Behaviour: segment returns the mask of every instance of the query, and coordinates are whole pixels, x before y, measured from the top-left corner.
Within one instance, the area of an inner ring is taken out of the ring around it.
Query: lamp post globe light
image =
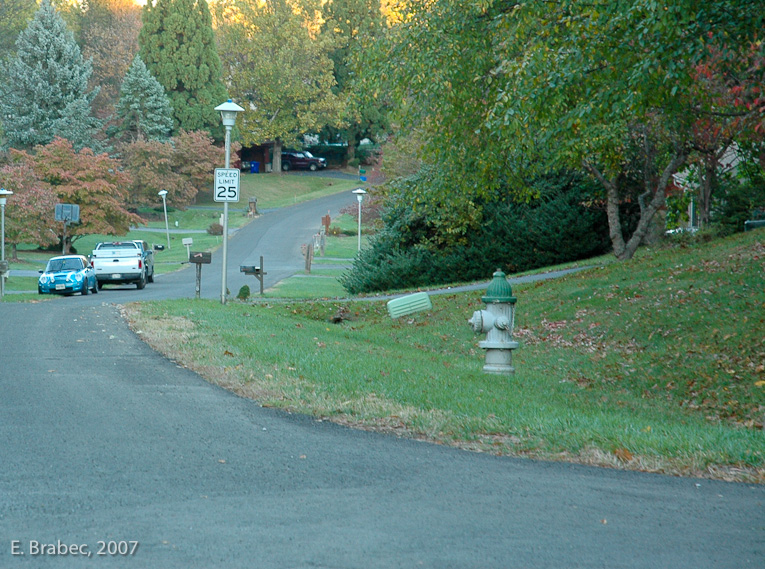
[[[230,160],[231,130],[235,124],[237,114],[244,111],[244,109],[230,100],[217,106],[215,110],[220,112],[222,123],[225,128],[225,169],[230,168]],[[228,201],[224,201],[223,230],[223,250],[222,267],[221,290],[221,303],[225,305],[226,301],[227,281],[226,283],[227,261],[228,221]]]
[[[357,250],[360,251],[361,247],[361,230],[362,210],[362,206],[363,196],[367,193],[363,188],[358,188],[352,191],[356,196],[358,201],[358,246]]]
[[[162,189],[158,194],[162,198],[163,202],[163,206],[165,223],[166,229],[167,249],[170,250],[170,245],[169,232],[167,211],[166,198],[167,194],[168,194],[167,190]]]
[[[0,299],[4,296],[6,268],[5,255],[5,208],[7,197],[14,193],[11,191],[0,187]]]

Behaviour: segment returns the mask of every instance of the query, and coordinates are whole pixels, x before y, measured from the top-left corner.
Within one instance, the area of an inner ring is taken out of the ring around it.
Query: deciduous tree
[[[131,0],[88,0],[85,10],[81,18],[80,43],[84,57],[91,59],[93,70],[90,81],[91,88],[98,86],[100,90],[93,103],[94,114],[105,121],[112,115],[119,98],[121,83],[138,50],[138,36],[141,26],[141,8]]]
[[[22,243],[32,243],[44,247],[58,242],[54,220],[55,206],[57,199],[56,195],[49,186],[40,180],[27,161],[19,161],[0,167],[0,186],[14,192],[13,196],[7,200],[6,210],[5,237],[6,243],[11,246],[11,259],[18,262],[17,246]]]
[[[35,0],[4,0],[0,4],[0,55],[0,59],[11,57],[15,54],[15,44],[18,36],[27,26],[37,8],[37,4]]]
[[[76,204],[80,207],[80,223],[69,227],[65,239],[62,230],[58,237],[64,242],[63,250],[68,252],[71,245],[83,236],[93,234],[126,235],[131,225],[142,224],[144,220],[126,210],[127,192],[130,182],[130,175],[122,169],[120,163],[106,154],[95,154],[89,147],[77,151],[71,142],[62,138],[57,138],[48,145],[35,147],[35,156],[23,151],[12,151],[15,159],[26,163],[42,181],[49,185],[56,195],[59,203]]]
[[[323,12],[325,21],[322,26],[322,33],[334,38],[334,48],[328,53],[334,65],[334,74],[336,85],[333,90],[344,102],[344,126],[339,127],[329,126],[322,131],[322,137],[331,142],[339,140],[347,143],[347,160],[354,160],[356,147],[363,138],[374,138],[388,129],[387,111],[390,103],[384,97],[370,97],[359,80],[359,73],[356,68],[361,68],[362,73],[366,62],[366,52],[369,47],[383,31],[385,25],[381,9],[380,0],[331,0],[325,4]]]
[[[698,99],[699,91],[694,89],[694,66],[706,56],[706,40],[710,33],[732,45],[746,45],[761,29],[763,12],[748,2],[736,0],[701,5],[691,0],[658,3],[648,0],[589,3],[564,0],[555,3],[535,2],[507,6],[506,14],[497,22],[499,57],[493,75],[498,84],[486,130],[501,140],[506,151],[517,160],[523,151],[545,159],[545,167],[552,165],[583,167],[601,182],[607,195],[610,232],[615,254],[620,259],[629,259],[648,233],[654,215],[662,207],[674,174],[685,165],[692,153],[693,129],[701,109],[708,108],[708,101]],[[642,179],[642,188],[637,198],[642,213],[633,234],[627,236],[619,215],[620,181],[629,177]]]
[[[329,52],[332,47],[331,38],[318,34],[318,6],[307,1],[267,0],[228,0],[217,5],[218,38],[230,93],[246,109],[237,120],[243,145],[274,141],[274,172],[281,172],[281,148],[284,143],[295,143],[304,133],[315,133],[327,125],[339,125],[341,118],[342,102],[332,90],[335,84]]]

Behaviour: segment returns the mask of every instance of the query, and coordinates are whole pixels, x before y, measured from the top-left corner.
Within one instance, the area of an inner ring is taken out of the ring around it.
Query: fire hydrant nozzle
[[[468,322],[476,333],[487,333],[486,341],[479,342],[479,346],[486,350],[486,363],[482,369],[487,373],[513,373],[512,360],[512,350],[517,348],[519,344],[511,339],[514,322],[514,311],[516,299],[512,294],[511,286],[507,281],[504,273],[499,269],[493,274],[493,279],[481,300],[487,304],[486,310],[475,311],[472,317]]]

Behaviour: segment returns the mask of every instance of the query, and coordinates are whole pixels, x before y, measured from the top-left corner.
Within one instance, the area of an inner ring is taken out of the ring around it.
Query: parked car
[[[309,151],[282,151],[281,155],[282,165],[282,170],[287,171],[291,169],[307,169],[314,171],[321,169],[326,168],[327,163],[326,159],[313,156]]]
[[[126,241],[122,242],[99,242],[91,254],[91,264],[95,272],[99,289],[105,284],[135,284],[139,290],[144,288],[149,279],[153,280],[153,253],[150,257],[151,261],[151,267],[147,266],[146,255],[148,244],[140,241]]]
[[[48,262],[45,269],[40,271],[41,275],[38,280],[38,294],[72,294],[76,292],[86,295],[90,292],[97,293],[98,289],[95,272],[87,258],[81,255],[64,255],[51,258]]]

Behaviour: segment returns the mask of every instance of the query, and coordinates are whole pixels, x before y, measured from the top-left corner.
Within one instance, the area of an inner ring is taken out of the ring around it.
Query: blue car
[[[90,292],[99,293],[95,273],[87,258],[81,255],[65,255],[51,258],[38,280],[38,294],[71,294],[79,292],[84,296]]]

